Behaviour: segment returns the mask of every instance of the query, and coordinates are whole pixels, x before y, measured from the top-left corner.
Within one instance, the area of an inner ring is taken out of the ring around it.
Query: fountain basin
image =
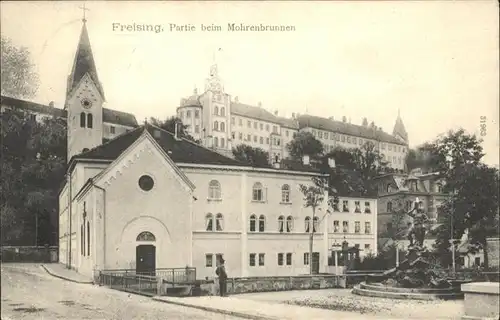
[[[463,299],[464,296],[459,287],[441,288],[408,288],[389,286],[381,284],[368,284],[363,282],[353,288],[352,293],[357,295],[382,298],[395,299],[420,300],[442,300]]]

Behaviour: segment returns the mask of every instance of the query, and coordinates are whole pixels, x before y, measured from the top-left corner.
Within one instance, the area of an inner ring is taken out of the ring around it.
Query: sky
[[[140,123],[147,117],[165,118],[174,114],[182,98],[191,95],[195,87],[202,93],[212,63],[216,62],[227,93],[245,103],[255,105],[261,102],[263,107],[282,116],[300,113],[341,119],[345,115],[353,124],[361,124],[363,116],[391,134],[399,110],[409,135],[410,147],[433,139],[451,129],[462,127],[470,133],[480,134],[481,117],[486,117],[486,135],[482,137],[486,164],[499,165],[499,22],[497,1],[469,1],[404,1],[238,2],[234,1],[218,2],[132,2],[85,1],[88,31],[98,72],[106,97],[105,107],[133,113]],[[52,101],[62,109],[65,99],[66,79],[70,72],[82,24],[82,2],[73,1],[47,2],[11,2],[1,1],[1,35],[10,38],[15,44],[29,48],[41,82],[35,102],[47,104]],[[294,31],[230,31],[227,26],[232,23],[254,25],[281,25],[293,27]],[[113,26],[135,24],[162,25],[163,32],[113,30]],[[195,26],[196,31],[170,31],[170,24]],[[221,31],[201,31],[202,25],[221,25]]]

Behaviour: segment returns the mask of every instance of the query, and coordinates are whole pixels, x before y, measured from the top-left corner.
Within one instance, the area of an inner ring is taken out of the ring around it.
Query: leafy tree
[[[2,177],[0,185],[2,232],[1,237],[2,243],[26,245],[43,244],[57,244],[58,195],[60,184],[64,178],[66,163],[66,128],[65,123],[53,118],[46,119],[43,123],[39,123],[25,116],[22,112],[11,110],[5,110],[1,117],[1,160]]]
[[[2,36],[1,41],[1,94],[16,98],[32,98],[36,93],[38,88],[39,82],[38,76],[34,70],[34,66],[31,62],[31,55],[26,47],[16,47],[11,40]]]
[[[323,147],[322,143],[318,140],[309,132],[302,131],[297,134],[294,139],[287,144],[287,148],[292,159],[301,160],[304,155],[308,155],[313,158],[321,156],[323,153]]]
[[[260,148],[254,148],[248,145],[241,144],[236,147],[232,149],[233,154],[236,160],[249,163],[254,166],[265,167],[269,166],[269,153]]]
[[[381,170],[382,170],[387,166],[387,162],[384,161],[381,155],[372,142],[367,142],[359,149],[357,148],[352,150],[352,155],[354,162],[357,171],[359,171],[363,180],[366,184],[370,184],[373,178],[379,174]]]
[[[386,231],[381,233],[381,238],[388,238],[395,241],[403,240],[407,234],[408,228],[409,217],[406,213],[411,210],[412,202],[405,197],[405,195],[401,195],[396,198],[391,199],[393,206],[392,205],[391,223],[390,227]]]
[[[150,118],[149,122],[153,125],[170,132],[175,134],[175,125],[177,122],[177,128],[179,137],[183,138],[199,143],[199,141],[195,140],[187,131],[187,125],[184,125],[181,119],[177,117],[172,116],[163,121],[153,117]]]

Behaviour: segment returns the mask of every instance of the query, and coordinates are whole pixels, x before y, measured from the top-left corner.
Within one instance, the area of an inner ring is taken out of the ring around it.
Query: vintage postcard
[[[1,319],[499,319],[499,22],[497,1],[456,1],[1,1],[1,22]]]

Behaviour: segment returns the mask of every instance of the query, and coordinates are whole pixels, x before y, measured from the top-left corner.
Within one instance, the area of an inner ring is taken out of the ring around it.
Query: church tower
[[[400,115],[400,110],[398,110],[398,114],[395,125],[393,131],[393,136],[403,141],[407,144],[409,144],[409,141],[408,134],[403,123],[402,119]]]
[[[103,90],[98,78],[87,29],[85,16],[84,18],[80,36],[71,72],[67,80],[67,86],[65,108],[67,115],[67,157],[68,161],[74,156],[102,144],[103,138],[103,104],[105,99]]]

